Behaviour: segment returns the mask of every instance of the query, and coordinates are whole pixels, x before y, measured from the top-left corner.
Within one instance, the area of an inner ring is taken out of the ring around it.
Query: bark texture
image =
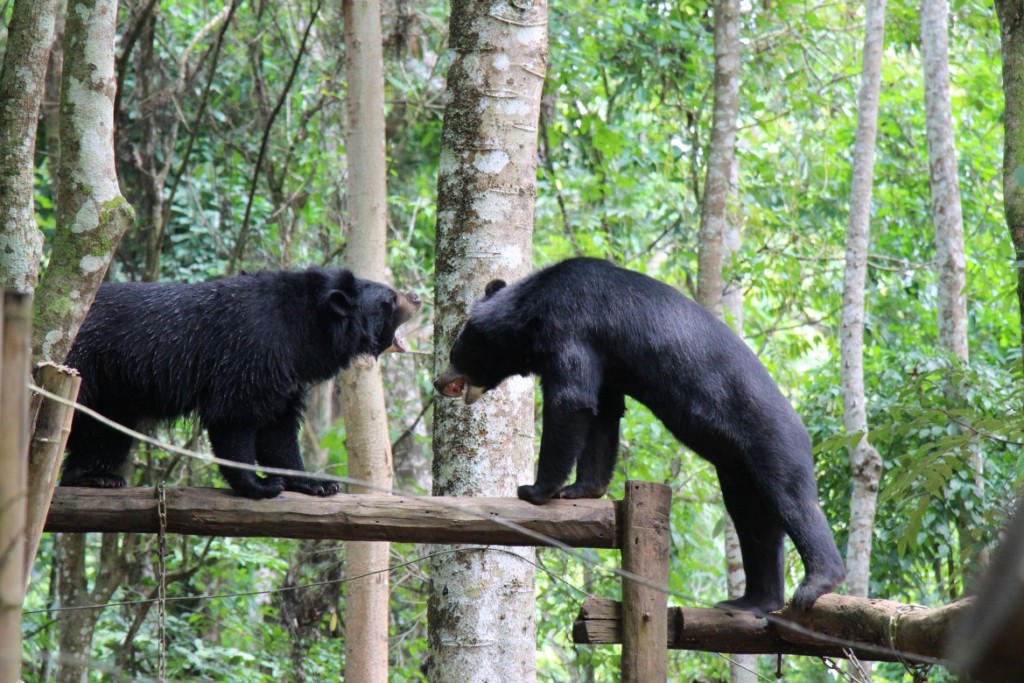
[[[939,345],[959,364],[965,366],[969,363],[965,285],[966,255],[950,96],[947,24],[948,6],[946,0],[923,0],[921,14],[922,56],[924,75],[926,130],[931,196],[931,208],[937,264]],[[978,550],[972,540],[973,521],[969,510],[961,506],[957,523],[960,546],[961,571],[965,573],[987,562],[988,554],[986,549]],[[979,448],[972,444],[967,446],[965,454],[966,464],[973,476],[973,494],[980,502],[984,494],[984,462]],[[946,388],[947,399],[955,406],[963,406],[962,388],[951,381]]]
[[[380,6],[378,0],[344,0],[344,9],[348,126],[347,147],[349,172],[347,189],[349,226],[346,257],[348,268],[358,276],[377,281],[385,280],[387,211],[386,188],[384,88]],[[388,682],[388,654],[389,544],[358,542],[348,546],[346,616],[346,678],[371,683]],[[353,488],[353,493],[376,493],[392,486],[392,456],[380,364],[374,359],[361,359],[340,375],[345,420],[350,477],[368,482],[367,489]]]
[[[966,302],[964,294],[966,263],[961,205],[950,98],[947,25],[948,6],[946,0],[923,0],[921,11],[921,34],[926,116],[926,129],[931,195],[931,207],[938,272],[938,324],[940,344],[959,360],[966,363],[968,358]]]
[[[881,79],[881,66],[884,37],[885,0],[868,0],[866,4],[865,39],[862,60],[862,79],[859,93],[849,221],[847,231],[840,347],[844,425],[848,435],[861,434],[858,442],[850,448],[853,488],[851,496],[850,529],[847,551],[847,589],[850,595],[867,596],[873,528],[882,461],[880,456],[867,439],[867,419],[863,361],[865,306],[865,288],[870,229],[869,220]]]
[[[36,297],[33,351],[36,359],[62,362],[105,274],[122,236],[134,218],[134,211],[121,194],[116,176],[113,137],[113,112],[116,81],[114,65],[117,0],[69,0],[65,37],[65,59],[61,83],[59,193],[57,205],[57,227],[51,256]]]
[[[43,244],[43,237],[34,220],[34,161],[37,123],[44,90],[48,59],[53,39],[58,0],[15,0],[0,76],[0,208],[0,275],[4,289],[34,294]]]
[[[449,70],[439,175],[435,294],[435,370],[446,366],[450,346],[474,300],[482,296],[486,282],[498,277],[511,281],[526,275],[531,269],[533,215],[536,191],[536,152],[540,98],[547,62],[547,7],[544,1],[511,4],[500,0],[457,0],[452,4],[450,27],[452,62]],[[527,561],[499,552],[465,547],[432,561],[429,605],[430,651],[427,668],[429,681],[533,681],[536,676],[532,550],[517,550]],[[434,495],[487,495],[514,496],[517,485],[533,481],[533,380],[515,377],[471,407],[450,399],[435,401],[433,487]]]
[[[1003,69],[1004,121],[1003,197],[1006,220],[1015,252],[1013,263],[1016,272],[1018,305],[1021,316],[1021,356],[1024,363],[1024,0],[997,0],[996,5],[1001,31],[1001,52]]]

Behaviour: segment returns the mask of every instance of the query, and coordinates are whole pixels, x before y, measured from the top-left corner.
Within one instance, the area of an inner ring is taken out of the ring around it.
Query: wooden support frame
[[[969,599],[933,610],[882,600],[828,594],[820,598],[809,612],[801,614],[787,609],[768,620],[749,614],[722,610],[667,606],[670,488],[645,482],[627,482],[624,500],[555,500],[541,507],[508,498],[412,497],[363,494],[317,498],[286,492],[276,499],[256,501],[241,497],[226,489],[174,488],[166,490],[167,532],[202,536],[247,536],[450,544],[547,545],[621,549],[624,574],[621,603],[605,599],[587,599],[573,628],[574,642],[581,644],[623,644],[621,680],[642,683],[667,679],[668,649],[757,654],[770,653],[837,657],[856,656],[859,660],[900,661],[940,662],[951,626],[970,605]],[[157,533],[159,526],[156,492],[152,488],[97,489],[57,487],[44,530],[64,533],[107,532]]]

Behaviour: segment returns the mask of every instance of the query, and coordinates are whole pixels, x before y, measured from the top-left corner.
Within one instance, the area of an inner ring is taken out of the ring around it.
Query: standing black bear
[[[597,259],[572,259],[544,269],[513,285],[492,280],[452,346],[449,368],[435,381],[435,388],[447,396],[461,396],[470,404],[513,374],[538,374],[543,388],[543,428],[536,484],[519,486],[518,497],[538,505],[552,498],[596,498],[606,493],[617,455],[620,419],[625,411],[624,396],[628,394],[645,405],[684,443],[716,467],[726,507],[736,524],[747,578],[745,595],[722,606],[770,612],[784,605],[783,533],[792,537],[807,573],[793,596],[794,606],[805,609],[844,580],[844,567],[818,500],[809,436],[800,419],[751,350],[723,323],[670,286]],[[562,488],[574,464],[577,468],[575,484]]]
[[[304,471],[297,436],[307,388],[334,375],[357,355],[377,356],[399,343],[395,330],[418,310],[421,301],[413,294],[404,295],[383,284],[357,278],[347,271],[312,268],[302,272],[263,272],[239,275],[202,284],[132,283],[102,285],[65,363],[79,370],[83,378],[79,401],[114,421],[132,427],[144,420],[165,420],[195,413],[207,430],[214,453],[221,459]],[[132,439],[81,413],[74,418],[61,484],[65,486],[120,487],[126,482],[119,472],[128,458]],[[286,489],[324,497],[339,492],[338,484],[294,476],[259,476],[253,471],[221,466],[221,471],[234,490],[250,498],[273,498]]]

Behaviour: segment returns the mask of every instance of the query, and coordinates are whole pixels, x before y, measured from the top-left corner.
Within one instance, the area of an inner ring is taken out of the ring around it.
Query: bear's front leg
[[[255,427],[243,425],[223,424],[207,425],[208,436],[215,455],[221,459],[249,465],[256,465],[256,441],[257,431]],[[221,464],[219,468],[233,490],[246,497],[254,499],[276,498],[285,488],[284,480],[281,476],[260,477],[252,469],[240,469]]]
[[[591,423],[594,419],[594,411],[589,409],[568,409],[560,408],[555,405],[546,405],[544,409],[542,438],[536,480],[533,485],[523,485],[518,488],[517,494],[520,499],[536,505],[546,504],[562,487],[584,448]]]
[[[623,394],[609,389],[603,389],[600,395],[597,416],[591,421],[585,445],[577,461],[575,483],[560,490],[557,497],[566,499],[599,498],[606,493],[613,474],[618,449],[620,422],[625,412],[625,400]]]
[[[298,441],[299,417],[297,413],[289,412],[271,424],[260,429],[257,436],[256,451],[257,461],[264,466],[303,471],[305,470]],[[322,480],[299,476],[282,476],[285,490],[317,496],[329,496],[338,493],[342,486],[337,482]]]

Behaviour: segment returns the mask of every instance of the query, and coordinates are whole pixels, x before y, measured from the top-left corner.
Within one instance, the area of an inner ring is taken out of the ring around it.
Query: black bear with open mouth
[[[670,286],[602,260],[578,258],[547,267],[508,287],[501,279],[490,282],[452,346],[449,366],[434,382],[439,393],[472,403],[510,376],[536,374],[543,390],[543,429],[535,484],[519,486],[518,497],[538,505],[552,498],[598,498],[606,493],[617,457],[619,429],[627,394],[648,407],[681,442],[715,465],[726,507],[737,528],[746,576],[746,594],[721,606],[763,612],[775,611],[784,605],[784,534],[790,535],[803,561],[806,576],[794,593],[794,607],[805,609],[844,580],[845,569],[818,499],[810,439],[800,418],[750,348],[722,322]],[[575,465],[575,483],[563,486]]]

